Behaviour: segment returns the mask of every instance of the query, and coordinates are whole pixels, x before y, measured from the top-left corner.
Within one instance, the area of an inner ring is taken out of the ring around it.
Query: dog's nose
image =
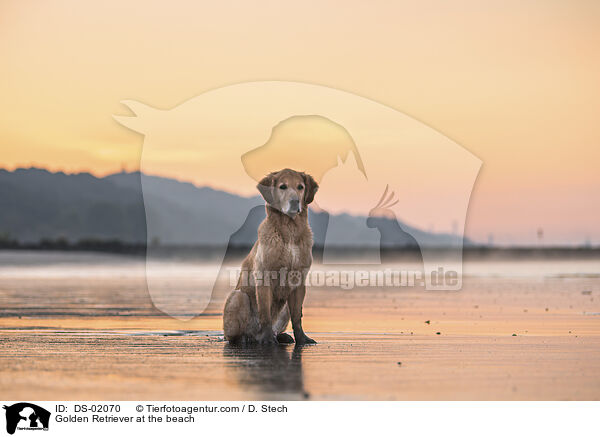
[[[290,210],[294,212],[300,211],[299,210],[299,200],[290,200],[289,202]]]

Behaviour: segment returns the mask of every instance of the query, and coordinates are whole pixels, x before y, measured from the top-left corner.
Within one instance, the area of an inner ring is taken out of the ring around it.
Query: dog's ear
[[[314,199],[314,197],[319,187],[317,183],[311,175],[302,172],[302,176],[304,180],[305,186],[305,191],[304,200],[306,205],[310,204]]]
[[[261,194],[261,195],[268,205],[273,203],[273,193],[274,189],[275,173],[271,173],[266,176],[258,183],[257,188]]]

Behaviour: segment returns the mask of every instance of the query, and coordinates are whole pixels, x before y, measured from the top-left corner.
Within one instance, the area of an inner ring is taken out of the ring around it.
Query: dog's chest
[[[262,244],[258,245],[255,258],[256,260],[256,266],[260,269],[273,269],[278,270],[282,268],[290,270],[302,270],[310,265],[310,261],[307,256],[306,251],[302,246],[291,241],[286,243],[281,243],[277,249],[274,248],[268,249],[268,245]]]
[[[287,256],[291,270],[299,267],[301,263],[301,256],[300,248],[298,245],[291,243],[287,243],[284,250]]]

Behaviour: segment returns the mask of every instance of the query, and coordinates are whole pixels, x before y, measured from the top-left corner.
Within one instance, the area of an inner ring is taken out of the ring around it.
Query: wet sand
[[[467,275],[460,292],[426,292],[414,289],[364,289],[352,290],[310,289],[304,312],[304,328],[319,344],[296,348],[292,344],[273,347],[231,347],[221,340],[221,314],[214,313],[183,322],[156,311],[147,293],[141,273],[121,276],[83,274],[79,276],[7,274],[0,281],[0,387],[4,400],[141,400],[146,399],[227,400],[240,399],[507,400],[600,400],[600,276],[587,274],[533,274],[520,277]],[[482,271],[492,271],[485,266],[477,267]]]

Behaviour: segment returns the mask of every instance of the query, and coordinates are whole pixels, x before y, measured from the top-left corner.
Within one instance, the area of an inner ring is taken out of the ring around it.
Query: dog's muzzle
[[[299,200],[289,200],[288,203],[288,207],[286,213],[287,215],[294,216],[300,212],[301,210],[301,206]]]

